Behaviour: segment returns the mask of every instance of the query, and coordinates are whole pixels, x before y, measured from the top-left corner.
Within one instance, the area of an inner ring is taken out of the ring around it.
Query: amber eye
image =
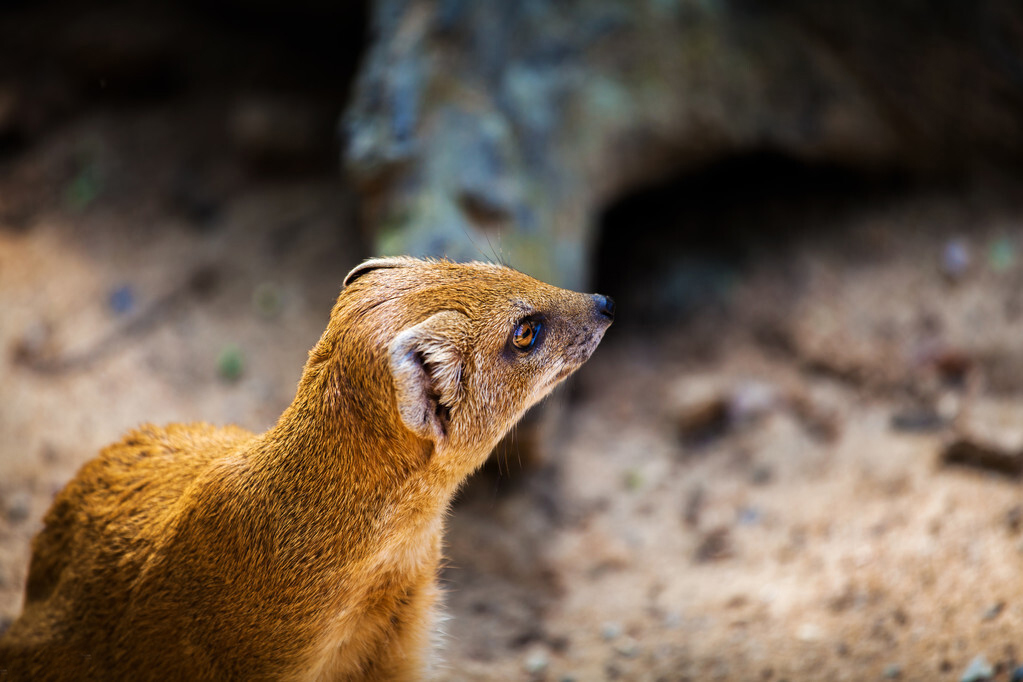
[[[530,350],[536,343],[540,333],[542,326],[541,322],[534,320],[524,320],[517,325],[513,333],[512,340],[513,345],[518,349],[522,351]]]

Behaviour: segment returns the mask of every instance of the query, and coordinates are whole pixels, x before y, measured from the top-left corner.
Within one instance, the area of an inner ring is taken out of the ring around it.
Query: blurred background
[[[436,0],[78,3],[49,0],[0,6],[0,630],[19,613],[30,543],[54,494],[96,450],[139,423],[201,420],[265,430],[286,407],[348,269],[368,255],[404,253],[502,261],[553,284],[615,296],[619,316],[592,360],[546,403],[463,491],[450,517],[445,577],[450,613],[447,656],[451,679],[478,680],[1020,680],[1023,661],[1023,408],[1023,8],[1010,1],[617,0]]]

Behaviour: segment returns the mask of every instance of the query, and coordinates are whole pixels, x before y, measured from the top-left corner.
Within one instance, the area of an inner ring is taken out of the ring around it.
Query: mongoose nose
[[[596,303],[598,313],[612,320],[614,319],[615,309],[615,305],[614,301],[611,297],[598,294],[595,294],[593,297]]]

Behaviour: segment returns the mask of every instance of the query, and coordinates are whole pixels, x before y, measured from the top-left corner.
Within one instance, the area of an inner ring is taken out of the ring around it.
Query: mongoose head
[[[375,393],[386,393],[391,403],[376,408],[391,413],[393,420],[419,438],[432,441],[436,454],[450,453],[467,470],[474,469],[521,416],[589,358],[614,318],[614,303],[609,297],[576,293],[545,284],[505,266],[486,263],[456,263],[403,257],[367,260],[349,273],[333,312],[330,325],[310,361],[331,359],[340,365],[339,383],[370,383]],[[369,369],[370,375],[358,376],[358,367]]]

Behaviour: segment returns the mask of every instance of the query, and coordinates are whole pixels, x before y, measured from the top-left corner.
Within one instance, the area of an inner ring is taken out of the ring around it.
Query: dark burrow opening
[[[956,183],[949,178],[923,180],[897,171],[870,172],[833,164],[808,163],[778,153],[758,152],[726,158],[702,168],[680,172],[626,194],[606,207],[599,220],[592,289],[613,296],[619,304],[616,325],[645,329],[672,327],[690,321],[694,316],[726,312],[734,284],[759,259],[782,250],[824,225],[833,225],[864,206],[876,206],[926,185]]]

